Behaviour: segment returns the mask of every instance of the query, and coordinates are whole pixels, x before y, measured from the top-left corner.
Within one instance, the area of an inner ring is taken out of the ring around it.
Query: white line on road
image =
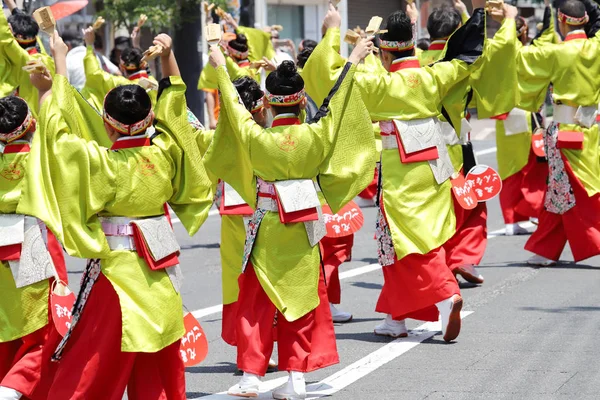
[[[437,322],[428,322],[411,331],[408,338],[400,338],[393,341],[317,383],[313,384],[307,386],[307,399],[317,399],[323,397],[330,396],[336,393],[414,348],[424,341],[432,337],[441,331],[441,325],[439,321]],[[261,383],[259,399],[267,399],[271,398],[271,391],[275,388],[283,384],[287,381],[287,377],[283,377]],[[232,399],[224,392],[204,397],[202,398],[206,400]],[[472,311],[468,311],[460,313],[463,319],[474,312]]]
[[[474,154],[477,156],[481,156],[494,153],[497,152],[497,147],[492,147],[494,148],[491,148],[479,151]]]

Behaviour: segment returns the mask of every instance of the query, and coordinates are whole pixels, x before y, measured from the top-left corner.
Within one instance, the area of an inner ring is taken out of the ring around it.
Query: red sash
[[[18,260],[21,258],[22,244],[18,243],[20,244],[16,244],[0,247],[0,261],[9,261]]]
[[[154,260],[142,234],[141,233],[139,228],[134,224],[132,224],[133,228],[133,235],[134,241],[138,255],[146,261],[151,270],[158,270],[174,266],[179,264],[178,256],[179,252],[174,253],[160,260]]]
[[[3,153],[5,154],[26,153],[30,152],[30,145],[27,143],[15,143],[13,144],[8,144],[5,148]]]
[[[583,132],[571,131],[559,131],[558,134],[557,148],[562,149],[571,149],[582,150],[583,148],[584,135]]]

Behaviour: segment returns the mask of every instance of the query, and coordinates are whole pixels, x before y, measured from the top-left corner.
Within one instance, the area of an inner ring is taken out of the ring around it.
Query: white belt
[[[397,138],[395,135],[381,135],[382,147],[384,149],[398,149],[398,145]]]
[[[101,217],[100,219],[104,233],[105,233],[107,241],[111,250],[116,251],[120,250],[123,251],[132,251],[136,250],[133,234],[133,226],[130,224],[135,220],[125,217]]]
[[[266,197],[262,197],[258,196],[257,208],[259,208],[268,211],[278,212],[278,208],[276,200],[272,198]]]
[[[584,106],[574,107],[562,104],[554,106],[554,122],[561,124],[573,124],[588,128],[590,128],[596,121],[596,117],[598,113],[598,108],[595,106]]]

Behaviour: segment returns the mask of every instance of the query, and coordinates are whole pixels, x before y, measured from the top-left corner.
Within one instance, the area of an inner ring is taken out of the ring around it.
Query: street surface
[[[482,287],[461,283],[464,300],[463,330],[455,343],[447,344],[441,339],[439,324],[424,324],[419,321],[407,321],[412,332],[409,338],[396,340],[373,335],[373,328],[385,316],[373,312],[383,281],[382,269],[377,265],[376,244],[373,240],[376,208],[364,208],[365,226],[356,236],[352,262],[342,265],[342,309],[354,313],[354,321],[335,325],[341,364],[306,375],[310,398],[328,397],[346,400],[385,399],[525,399],[532,400],[563,399],[600,399],[600,360],[598,346],[600,320],[600,256],[575,265],[569,250],[564,251],[559,265],[548,268],[531,268],[523,262],[531,255],[522,249],[528,236],[505,237],[498,198],[488,202],[488,229],[490,237],[486,255],[479,269],[486,279]],[[201,322],[209,341],[209,354],[202,364],[187,369],[187,398],[192,399],[234,399],[222,393],[240,379],[236,366],[236,351],[221,340],[221,288],[219,251],[220,219],[214,211],[198,234],[191,239],[179,224],[175,227],[182,248],[181,262],[185,278],[183,293],[184,304]],[[480,132],[474,143],[480,163],[496,167],[493,122],[478,121],[474,130]],[[265,375],[261,398],[270,398],[270,390],[285,382],[287,374],[276,372]],[[76,290],[84,264],[81,260],[69,259],[71,286]]]

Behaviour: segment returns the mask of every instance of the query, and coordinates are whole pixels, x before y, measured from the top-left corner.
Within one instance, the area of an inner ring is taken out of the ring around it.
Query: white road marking
[[[428,322],[410,331],[409,337],[396,339],[339,371],[317,383],[313,384],[307,386],[307,399],[317,399],[323,397],[330,396],[336,393],[414,348],[424,341],[432,337],[441,331],[441,323],[439,322]],[[287,377],[283,377],[272,380],[261,382],[259,399],[268,399],[272,398],[270,392],[275,388],[283,384],[287,381]],[[204,397],[202,398],[207,400],[232,399],[225,391],[217,394]],[[472,314],[473,310],[460,313],[463,319]]]
[[[481,156],[494,153],[497,152],[497,147],[492,147],[494,148],[491,148],[483,150],[476,152],[475,153],[476,156]]]

